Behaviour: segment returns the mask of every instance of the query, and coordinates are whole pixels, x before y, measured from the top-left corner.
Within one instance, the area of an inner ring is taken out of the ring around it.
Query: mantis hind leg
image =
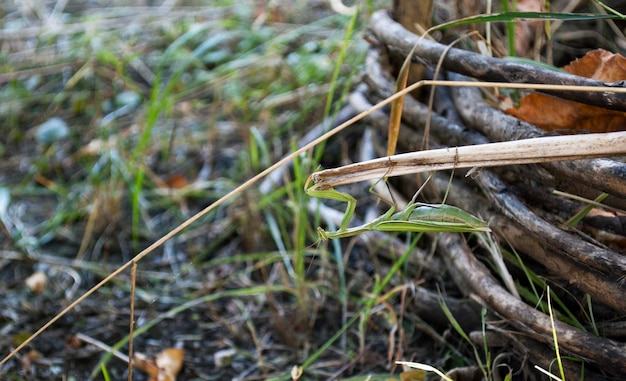
[[[418,197],[429,182],[433,176],[431,172],[424,182],[416,192],[412,198],[411,200],[411,204],[415,204],[416,202],[417,197]]]
[[[455,170],[459,159],[458,154],[458,147],[456,147],[455,162],[450,174],[449,182],[442,200],[441,205],[444,205],[447,199],[454,177]],[[428,176],[424,182],[417,191],[411,200],[411,204],[416,204],[417,196],[422,192],[433,176],[432,171]]]

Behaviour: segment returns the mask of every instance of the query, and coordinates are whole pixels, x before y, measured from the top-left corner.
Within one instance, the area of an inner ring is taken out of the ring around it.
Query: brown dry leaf
[[[31,374],[31,370],[32,364],[38,360],[43,359],[44,357],[41,353],[35,350],[29,350],[20,360],[23,371],[27,374]]]
[[[135,353],[133,357],[133,364],[135,368],[146,373],[150,376],[149,381],[175,381],[178,374],[181,370],[184,358],[184,350],[177,348],[168,348],[158,354],[155,359],[151,359],[141,353]]]
[[[150,380],[155,380],[159,373],[159,370],[156,364],[155,360],[149,358],[145,355],[141,353],[137,352],[133,354],[133,366],[137,369],[144,372],[150,376]]]
[[[40,271],[37,271],[25,279],[25,283],[28,288],[35,293],[39,294],[44,290],[47,284],[48,279],[46,274]]]
[[[267,2],[264,0],[257,0],[255,3],[255,8],[253,16],[256,21],[261,20],[265,22],[274,23],[285,23],[285,15],[284,11],[280,9],[280,7],[273,3]]]
[[[612,53],[603,49],[597,49],[587,53],[585,56],[572,62],[563,68],[567,72],[581,76],[590,78],[606,82],[614,82],[626,79],[626,58],[619,54]]]
[[[155,361],[159,371],[158,377],[158,381],[175,381],[178,374],[182,368],[184,357],[184,350],[177,348],[168,348],[158,354]]]
[[[186,180],[186,178],[181,174],[177,173],[168,177],[165,182],[168,188],[173,189],[182,189],[190,185],[190,182]]]
[[[561,130],[586,130],[590,132],[610,132],[626,130],[626,113],[566,100],[552,96],[534,93],[524,97],[520,102],[519,108],[509,108],[505,112],[548,131]],[[573,62],[563,68],[568,73],[595,79],[606,82],[614,82],[626,79],[626,58],[618,54],[614,54],[602,49],[598,49],[587,53],[584,57]]]
[[[65,339],[66,348],[67,347],[68,347],[74,350],[77,349],[79,349],[83,344],[83,342],[75,335],[73,335]]]

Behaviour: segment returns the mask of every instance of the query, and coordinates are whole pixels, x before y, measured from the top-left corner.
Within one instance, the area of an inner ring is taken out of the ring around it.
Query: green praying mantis
[[[399,211],[393,206],[383,215],[365,224],[355,227],[348,227],[356,208],[356,199],[349,194],[337,191],[333,188],[321,189],[316,185],[309,187],[310,177],[305,184],[305,191],[308,195],[316,197],[335,200],[348,203],[338,231],[333,232],[327,231],[318,226],[318,233],[320,240],[349,237],[368,231],[399,232],[490,232],[491,230],[484,221],[456,207],[443,204],[428,204],[411,201],[404,210]]]

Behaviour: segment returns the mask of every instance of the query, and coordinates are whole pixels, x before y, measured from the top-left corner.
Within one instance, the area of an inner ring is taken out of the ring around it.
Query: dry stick
[[[612,89],[623,88],[621,83],[608,84],[604,82],[557,71],[549,70],[536,66],[487,57],[468,51],[452,48],[446,55],[442,65],[445,69],[486,81],[517,83],[536,83],[560,85],[577,85],[599,87],[603,90],[598,93],[570,93],[567,88],[553,89],[543,89],[547,93],[567,99],[621,111],[626,111],[626,95],[613,93]],[[388,49],[398,51],[402,54],[407,55],[418,41],[420,37],[408,31],[395,21],[384,11],[377,11],[371,17],[369,27],[376,36]],[[417,60],[435,66],[447,47],[434,41],[421,40],[413,56]]]
[[[74,338],[83,342],[94,346],[100,349],[105,352],[110,353],[114,356],[121,360],[125,362],[129,362],[129,356],[117,350],[115,350],[110,346],[98,340],[88,336],[81,333],[74,334]]]
[[[128,359],[129,357],[128,366],[128,380],[132,381],[133,369],[133,356],[134,328],[135,324],[134,320],[135,310],[135,302],[136,280],[137,263],[135,261],[131,268],[131,286],[130,295],[131,299],[130,308],[129,338]]]
[[[445,169],[483,167],[517,164],[523,164],[613,156],[626,155],[626,132],[547,137],[442,149],[401,154],[348,165],[313,173],[311,177],[317,188],[324,189],[345,184],[380,178],[384,176],[390,177]]]

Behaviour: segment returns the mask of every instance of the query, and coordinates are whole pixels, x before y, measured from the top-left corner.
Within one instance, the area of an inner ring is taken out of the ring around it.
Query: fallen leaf
[[[39,352],[33,349],[33,350],[28,351],[20,360],[22,367],[23,371],[27,374],[31,374],[32,363],[43,358],[43,355]]]
[[[522,98],[518,108],[509,108],[504,111],[514,116],[548,131],[565,130],[585,130],[591,132],[610,132],[626,130],[626,113],[588,105],[542,94],[535,93]],[[626,79],[626,58],[618,54],[614,54],[601,49],[588,52],[583,58],[577,60],[562,68],[569,73],[606,82],[614,82]]]
[[[151,359],[142,353],[136,352],[133,357],[133,364],[135,368],[149,375],[149,381],[175,381],[178,374],[182,368],[184,357],[184,350],[177,348],[169,348],[160,352],[155,359]]]
[[[83,342],[75,335],[69,336],[71,337],[66,338],[65,342],[66,346],[72,349],[76,349],[80,348],[83,344]]]
[[[177,348],[168,348],[158,354],[155,361],[159,371],[158,380],[161,381],[175,381],[178,374],[182,368],[184,357],[184,350]]]
[[[159,375],[159,370],[154,359],[151,359],[142,353],[136,352],[133,356],[133,366],[137,369],[151,376],[150,379],[155,379]]]
[[[509,109],[505,112],[547,131],[570,130],[585,130],[591,132],[612,132],[626,130],[626,113],[601,108],[546,95],[540,94],[531,94],[520,100],[520,106],[516,109]]]
[[[587,53],[585,56],[572,62],[563,68],[566,71],[573,74],[606,82],[614,82],[626,79],[626,58],[619,54],[612,53],[603,49],[597,49]]]
[[[176,173],[176,174],[171,175],[165,182],[168,188],[175,189],[181,189],[186,187],[190,185],[190,184],[185,178],[182,174],[180,174]]]
[[[25,283],[28,288],[35,293],[39,294],[44,290],[47,284],[48,279],[46,274],[40,271],[37,271],[25,279]]]

